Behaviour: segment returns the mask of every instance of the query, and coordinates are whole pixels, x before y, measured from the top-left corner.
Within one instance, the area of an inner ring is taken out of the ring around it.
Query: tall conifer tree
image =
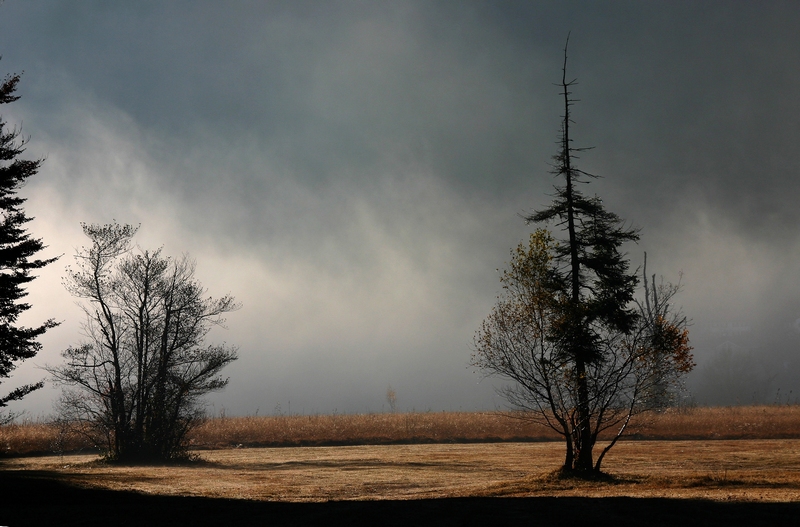
[[[576,436],[572,438],[575,450],[574,468],[579,471],[591,471],[593,467],[592,448],[595,442],[590,421],[593,403],[588,384],[587,367],[590,363],[604,360],[599,343],[607,332],[629,333],[634,327],[639,315],[631,306],[638,281],[637,276],[629,271],[629,263],[620,249],[622,243],[639,240],[635,229],[626,228],[621,218],[605,209],[599,197],[585,197],[578,187],[594,176],[575,167],[576,153],[586,149],[572,147],[570,107],[576,102],[571,97],[570,87],[577,81],[567,81],[566,71],[567,51],[565,47],[561,86],[564,103],[564,109],[558,153],[554,157],[553,172],[564,183],[557,185],[553,203],[547,208],[525,218],[530,222],[555,222],[566,231],[566,239],[555,247],[555,259],[558,265],[551,278],[562,293],[558,317],[550,329],[548,337],[575,366],[578,424]]]
[[[36,327],[26,327],[18,325],[19,316],[32,306],[22,300],[27,294],[24,286],[35,278],[31,272],[53,262],[56,258],[36,259],[35,255],[45,247],[41,239],[31,238],[24,225],[33,219],[25,214],[22,206],[26,200],[17,194],[28,178],[36,174],[43,160],[25,160],[18,157],[24,152],[26,141],[17,127],[9,128],[0,114],[0,379],[8,378],[19,362],[34,357],[42,346],[36,339],[59,323],[51,319]],[[0,85],[0,105],[12,102],[20,98],[14,94],[20,77],[17,73],[5,77]],[[42,387],[43,382],[18,386],[6,395],[0,395],[0,407],[4,407],[11,401],[19,400],[32,391]]]

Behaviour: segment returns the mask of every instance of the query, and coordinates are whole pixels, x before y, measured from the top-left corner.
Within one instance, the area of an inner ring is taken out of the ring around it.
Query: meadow
[[[206,419],[188,436],[191,448],[197,450],[267,447],[385,445],[402,444],[522,442],[559,441],[561,436],[549,428],[538,425],[507,412],[425,412],[421,413],[397,413],[228,417],[219,416]],[[671,409],[664,412],[640,416],[629,428],[626,440],[781,439],[800,439],[800,405],[707,408],[703,407]],[[63,430],[56,424],[40,421],[24,421],[0,427],[0,452],[7,456],[42,455],[58,453],[96,452],[95,446],[78,434]]]
[[[315,502],[349,500],[404,500],[464,497],[533,497],[552,496],[668,498],[792,502],[800,502],[800,440],[630,441],[621,443],[607,456],[605,470],[614,477],[608,480],[591,481],[557,478],[555,471],[563,461],[563,446],[557,442],[513,443],[374,445],[335,447],[250,448],[203,451],[195,463],[158,466],[125,466],[102,463],[94,455],[32,456],[6,459],[1,463],[5,470],[44,474],[85,488],[134,491],[147,494],[296,502]]]
[[[26,422],[0,427],[0,443],[7,454],[0,459],[0,490],[10,503],[36,492],[48,506],[27,510],[11,507],[0,512],[0,523],[87,525],[163,523],[167,520],[195,525],[236,524],[313,524],[335,515],[356,525],[467,524],[482,516],[488,522],[535,521],[544,526],[582,517],[625,523],[633,516],[647,517],[650,525],[694,524],[729,525],[757,519],[774,525],[789,524],[800,514],[800,406],[762,406],[748,407],[676,409],[650,416],[636,424],[627,440],[619,442],[603,462],[609,479],[590,481],[558,478],[555,472],[563,461],[563,445],[555,433],[505,413],[436,413],[239,417],[216,417],[205,420],[191,435],[194,461],[175,465],[124,466],[102,463],[95,448],[45,422]],[[168,519],[159,511],[170,510]]]

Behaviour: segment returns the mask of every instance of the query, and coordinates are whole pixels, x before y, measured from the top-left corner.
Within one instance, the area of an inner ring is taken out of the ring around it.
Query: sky
[[[800,10],[795,2],[369,1],[209,1],[7,0],[0,5],[0,74],[22,73],[18,101],[0,108],[4,119],[30,137],[25,156],[46,161],[23,190],[32,233],[49,246],[41,256],[62,256],[31,284],[26,324],[54,317],[63,323],[42,337],[43,351],[3,383],[2,391],[47,377],[41,366],[60,363],[60,351],[81,341],[82,312],[60,282],[77,249],[85,243],[79,222],[142,224],[135,241],[142,247],[195,257],[198,277],[213,297],[230,293],[243,304],[209,340],[238,346],[240,359],[226,369],[230,386],[208,398],[211,414],[388,412],[387,387],[395,389],[398,411],[483,410],[505,407],[494,391],[503,381],[484,377],[470,366],[473,336],[501,292],[498,271],[534,228],[520,217],[548,206],[555,182],[549,171],[563,111],[558,87],[566,38],[570,35],[567,77],[576,78],[572,133],[576,146],[595,147],[581,155],[579,168],[601,176],[586,189],[642,233],[640,243],[625,247],[634,268],[648,255],[648,271],[684,286],[677,300],[688,317],[698,366],[686,381],[692,401],[711,404],[793,402],[800,396],[800,176]],[[60,391],[50,384],[11,408],[35,416],[48,416]]]

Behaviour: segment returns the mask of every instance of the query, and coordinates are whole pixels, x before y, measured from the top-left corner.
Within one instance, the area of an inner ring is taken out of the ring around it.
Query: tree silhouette
[[[0,378],[8,378],[19,362],[34,357],[43,346],[36,340],[48,330],[59,324],[51,319],[38,326],[32,327],[18,326],[18,318],[32,306],[20,300],[26,296],[25,285],[35,278],[31,271],[44,267],[58,258],[36,259],[35,255],[45,248],[41,239],[32,238],[24,226],[33,219],[25,214],[22,206],[26,200],[17,194],[30,177],[37,174],[43,160],[26,160],[19,157],[25,150],[26,141],[17,127],[9,128],[0,115]],[[0,104],[11,103],[19,98],[15,93],[21,75],[14,74],[6,76],[0,85]],[[0,397],[0,407],[6,407],[9,402],[21,399],[31,392],[42,387],[43,382],[18,386],[7,394]],[[0,421],[12,419],[12,414],[5,414]]]
[[[533,412],[533,417],[564,435],[566,446],[564,470],[584,474],[599,473],[602,458],[625,430],[633,414],[668,404],[681,376],[693,367],[685,319],[671,307],[671,300],[679,288],[670,284],[650,287],[645,274],[645,299],[637,302],[634,297],[638,282],[620,246],[640,238],[636,230],[625,226],[622,218],[606,210],[599,197],[586,197],[577,187],[595,177],[575,167],[576,153],[587,149],[573,148],[570,133],[571,88],[575,83],[566,77],[567,50],[565,46],[561,85],[564,107],[558,153],[554,157],[553,172],[559,180],[551,206],[526,217],[527,222],[553,223],[567,234],[557,243],[548,230],[539,230],[531,236],[529,246],[521,245],[512,254],[512,260],[502,276],[504,291],[495,308],[476,335],[473,363],[491,374],[498,374],[516,383],[502,392],[513,405]],[[617,433],[595,463],[592,452],[600,433],[616,427]]]
[[[185,436],[202,415],[202,397],[209,392],[223,388],[229,381],[219,376],[221,370],[237,358],[235,349],[225,345],[205,345],[204,340],[212,326],[224,324],[223,315],[239,307],[229,294],[217,299],[206,296],[206,291],[196,279],[194,262],[185,256],[176,260],[162,256],[161,251],[131,250],[131,239],[138,228],[116,224],[82,226],[91,244],[76,254],[76,267],[69,269],[64,283],[73,296],[84,300],[86,341],[62,352],[66,364],[46,367],[56,382],[66,387],[59,404],[62,422],[107,447],[109,459],[125,462],[183,458],[186,453]]]

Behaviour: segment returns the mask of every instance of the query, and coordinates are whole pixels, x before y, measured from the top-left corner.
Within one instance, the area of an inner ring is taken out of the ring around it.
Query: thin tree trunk
[[[565,46],[564,66],[562,72],[562,83],[565,106],[562,135],[562,168],[566,181],[567,223],[570,249],[572,314],[575,318],[579,318],[578,307],[580,303],[580,264],[575,223],[573,185],[573,171],[571,165],[571,151],[569,135],[570,111],[569,84],[566,80],[566,67],[567,55]],[[577,453],[574,469],[581,471],[591,471],[593,467],[589,396],[585,361],[583,355],[584,349],[572,349],[576,367],[578,396],[578,417],[579,437]],[[576,319],[572,322],[579,325],[582,320]]]
[[[574,459],[574,451],[572,437],[568,434],[566,434],[566,451],[565,460],[563,468],[564,471],[570,471],[573,469]]]

